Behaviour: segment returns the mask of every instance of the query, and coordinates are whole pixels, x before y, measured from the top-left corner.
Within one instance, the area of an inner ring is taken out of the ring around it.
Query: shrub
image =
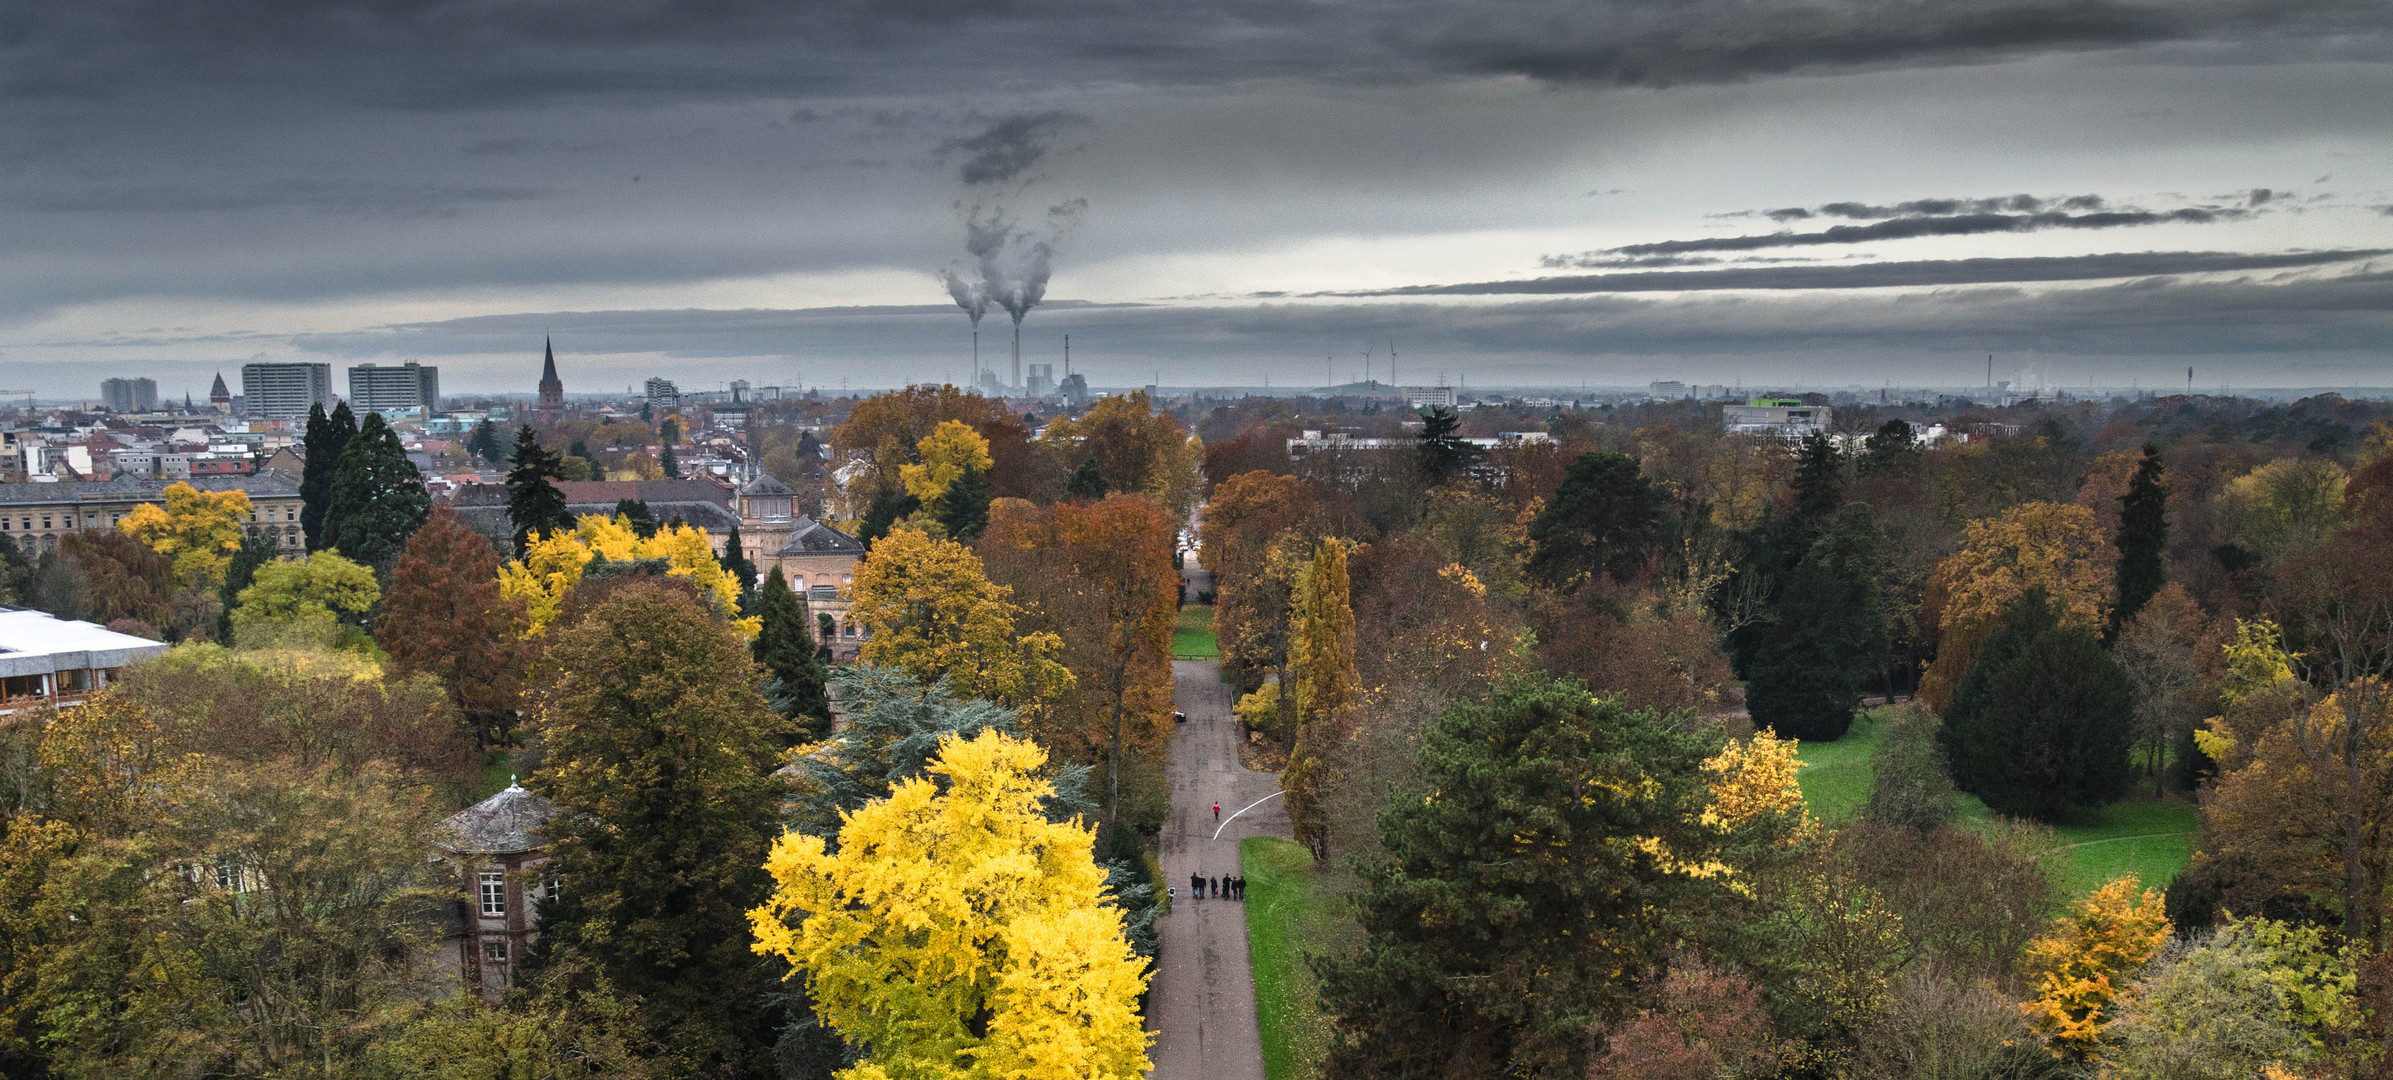
[[[1873,761],[1874,781],[1871,794],[1862,811],[1862,820],[1874,824],[1925,831],[1947,825],[1959,810],[1959,794],[1948,775],[1943,751],[1937,744],[1938,723],[1933,714],[1914,708],[1897,713]]]

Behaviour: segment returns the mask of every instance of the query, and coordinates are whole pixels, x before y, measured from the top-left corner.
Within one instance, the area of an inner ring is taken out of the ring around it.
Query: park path
[[[1290,836],[1288,821],[1276,797],[1232,820],[1235,811],[1277,791],[1277,775],[1251,771],[1240,765],[1230,687],[1220,682],[1216,661],[1174,661],[1175,707],[1189,716],[1177,729],[1168,759],[1173,811],[1161,834],[1161,860],[1166,879],[1181,894],[1159,930],[1160,965],[1153,980],[1146,1022],[1157,1037],[1150,1051],[1156,1080],[1264,1080],[1243,903],[1224,899],[1197,900],[1189,896],[1189,875],[1224,876],[1239,872],[1238,841],[1247,836]],[[1227,823],[1216,840],[1212,806],[1218,800]]]

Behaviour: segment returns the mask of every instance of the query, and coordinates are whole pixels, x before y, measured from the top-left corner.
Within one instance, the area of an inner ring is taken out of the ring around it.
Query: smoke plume
[[[1048,158],[1053,149],[1051,140],[1058,129],[1087,121],[1075,114],[1049,112],[1001,118],[980,134],[951,141],[942,149],[966,155],[957,175],[970,194],[957,204],[965,225],[965,255],[939,274],[950,295],[976,324],[992,305],[1005,310],[1018,329],[1025,316],[1045,298],[1055,248],[1086,206],[1086,199],[1072,198],[1056,202],[1031,221],[1022,220],[1007,207],[1029,197],[1029,189],[1044,177],[1030,174],[1033,166]]]

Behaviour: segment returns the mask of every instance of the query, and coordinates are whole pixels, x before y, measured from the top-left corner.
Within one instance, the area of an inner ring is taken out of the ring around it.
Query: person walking
[[[1221,815],[1221,804],[1216,800],[1212,806],[1212,810],[1215,820],[1219,823]]]
[[[1203,899],[1205,894],[1204,881],[1202,875],[1192,873],[1191,877],[1192,891],[1192,899]]]

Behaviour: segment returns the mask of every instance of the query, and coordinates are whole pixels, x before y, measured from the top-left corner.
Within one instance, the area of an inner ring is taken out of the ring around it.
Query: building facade
[[[165,643],[112,631],[88,622],[61,620],[45,612],[0,607],[0,715],[40,707],[64,708],[80,705],[88,695],[109,683],[120,669],[134,661],[167,652]]]
[[[109,378],[101,383],[101,396],[104,407],[113,412],[126,413],[151,411],[156,409],[158,401],[156,381],[150,378]]]
[[[644,382],[645,402],[652,410],[662,412],[671,411],[680,408],[681,396],[678,387],[672,380],[659,377],[650,377]]]
[[[1830,407],[1808,405],[1799,398],[1754,398],[1744,405],[1728,405],[1723,408],[1723,422],[1726,433],[1773,437],[1789,441],[1800,441],[1812,434],[1830,432],[1834,413]]]
[[[167,479],[120,477],[104,481],[0,483],[0,536],[7,536],[28,556],[57,549],[58,538],[72,532],[113,530],[140,504],[163,504]],[[203,491],[242,490],[249,495],[253,509],[244,531],[271,539],[280,551],[295,554],[305,550],[299,520],[301,501],[297,476],[275,469],[249,475],[193,476],[186,482]]]
[[[560,412],[564,406],[563,388],[556,368],[553,351],[553,342],[544,338],[544,366],[541,380],[538,385],[538,408],[545,412]]]
[[[244,409],[248,416],[273,419],[304,419],[312,407],[320,405],[329,411],[336,403],[328,363],[272,362],[245,364],[242,369]]]
[[[348,368],[349,397],[353,412],[361,415],[370,412],[390,413],[412,408],[422,408],[427,414],[439,408],[438,367],[424,366],[412,361],[396,367],[365,363]]]
[[[460,894],[448,926],[442,964],[454,963],[458,979],[494,1003],[505,993],[538,934],[538,904],[561,896],[562,881],[540,873],[545,860],[545,839],[540,832],[556,814],[551,802],[511,781],[509,788],[448,818],[437,842],[439,860],[456,878]]]

